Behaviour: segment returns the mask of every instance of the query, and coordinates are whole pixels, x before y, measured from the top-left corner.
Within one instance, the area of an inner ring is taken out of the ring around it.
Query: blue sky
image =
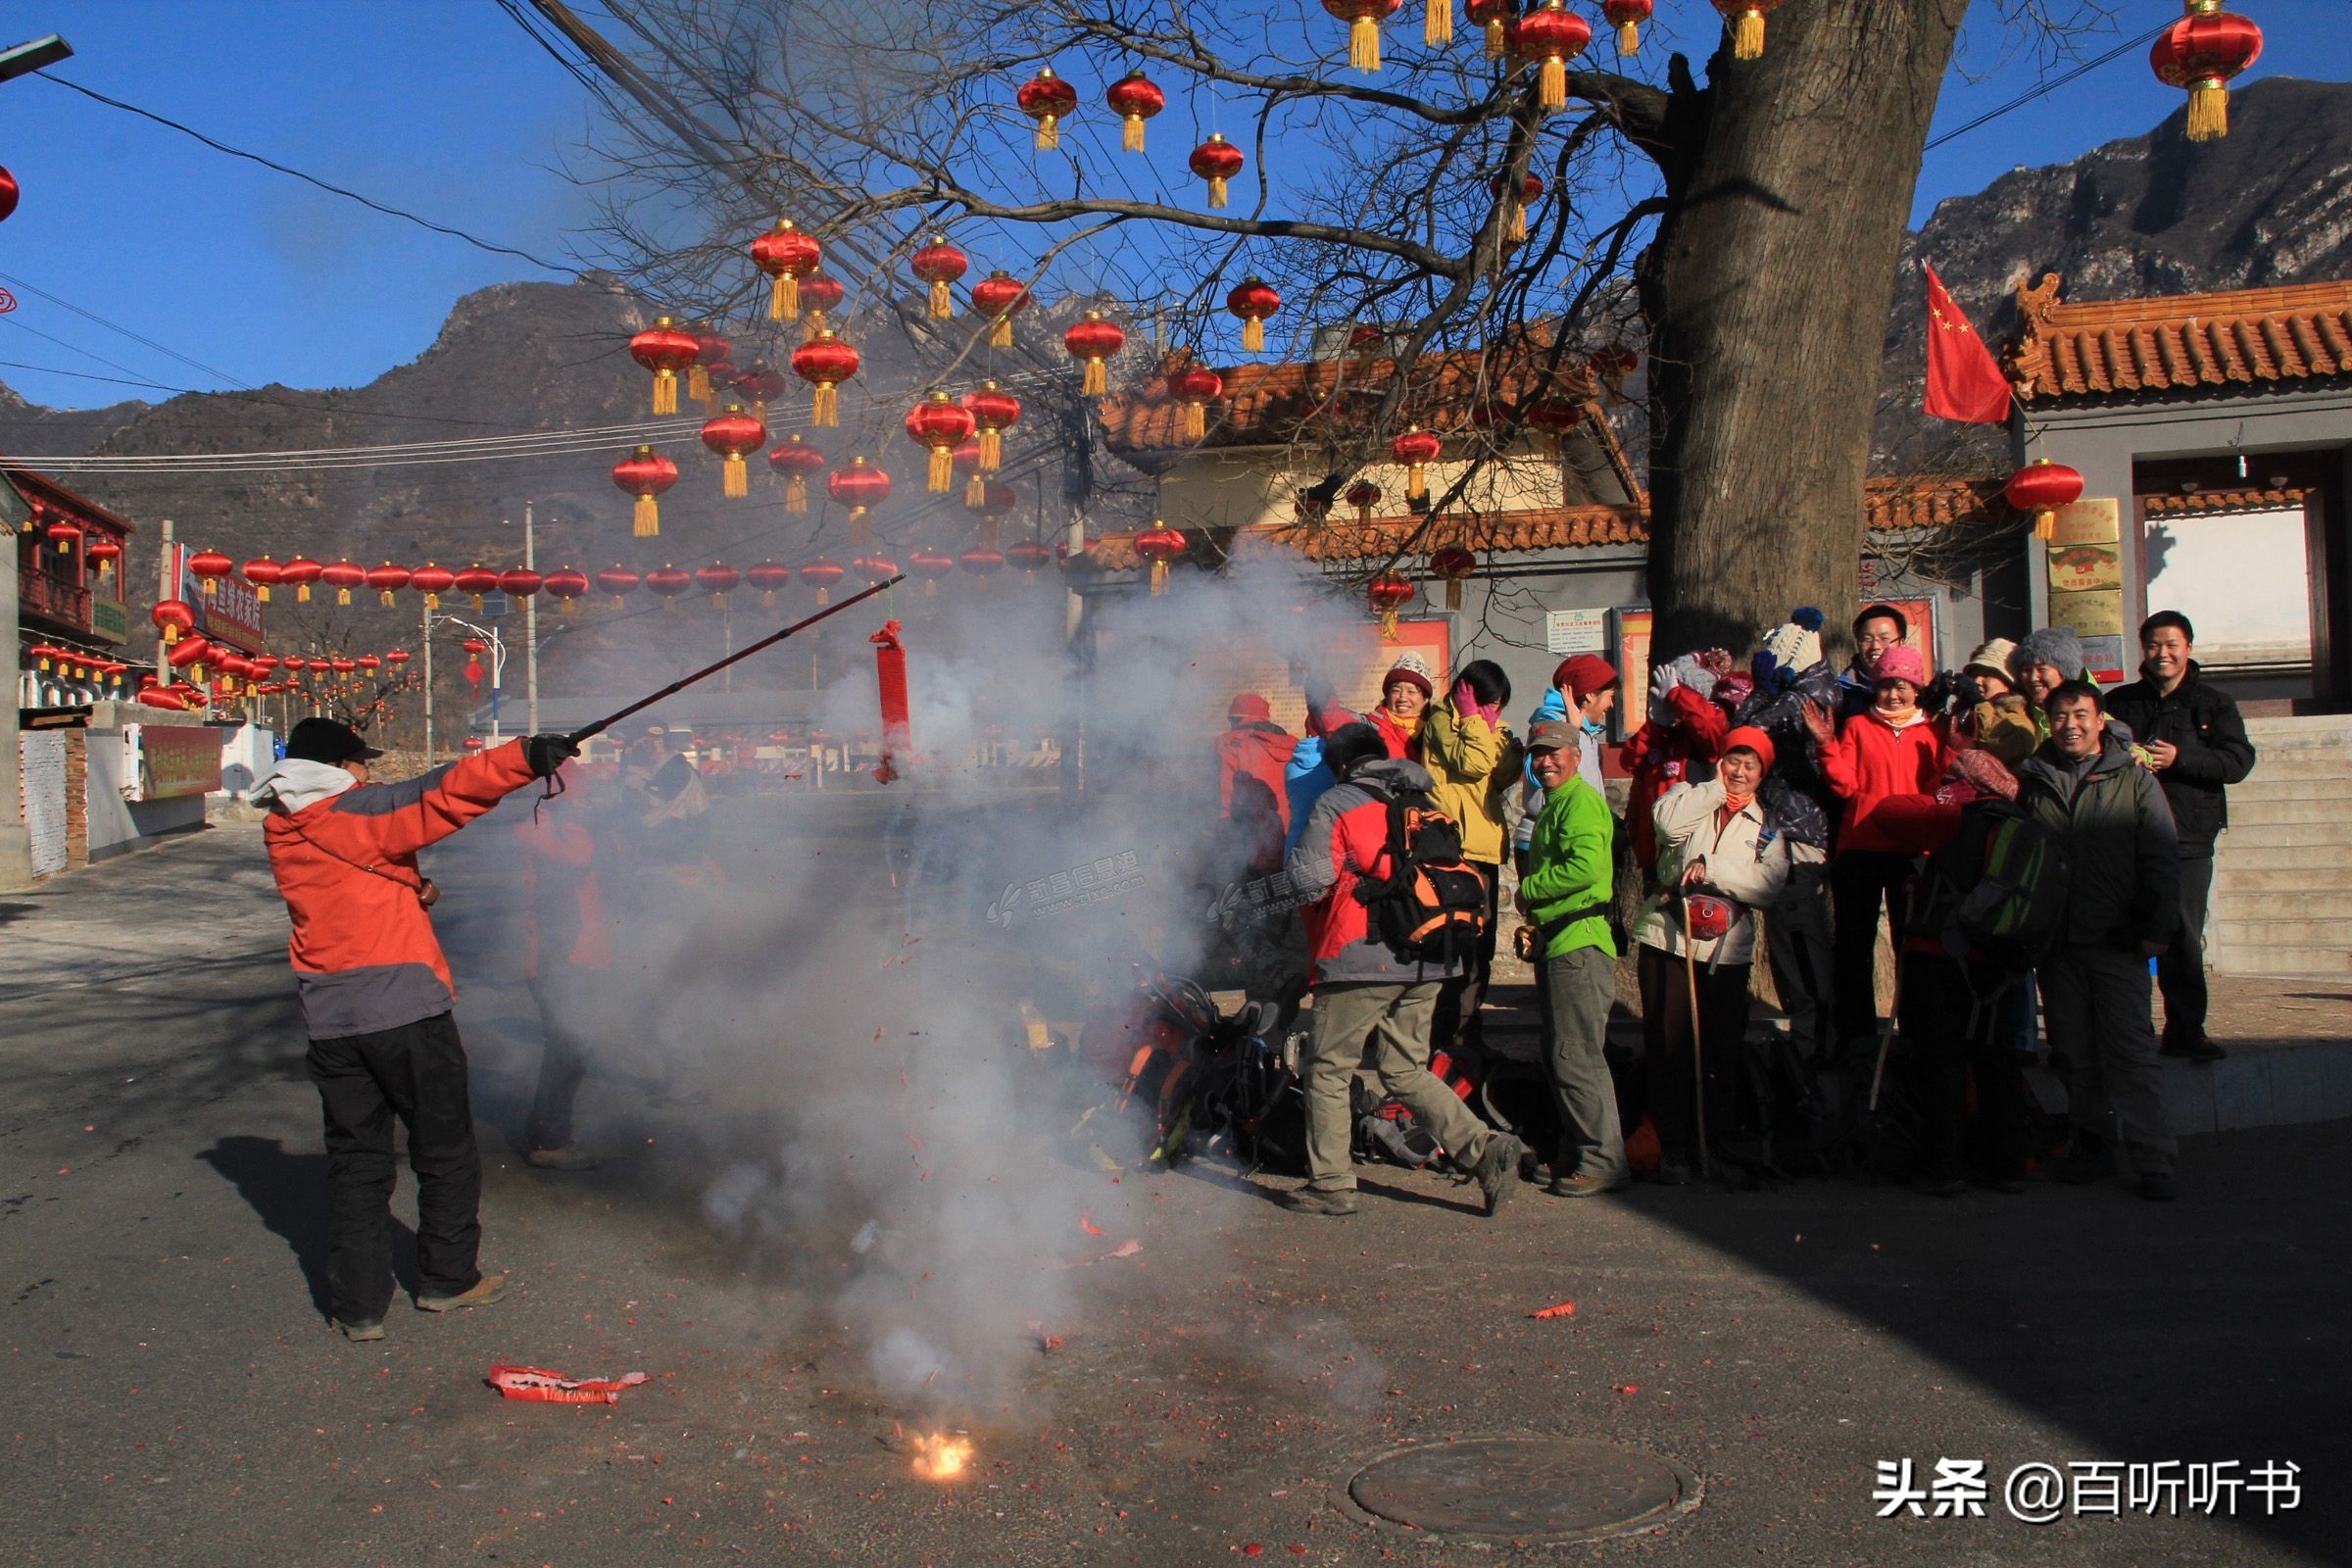
[[[0,158],[24,187],[21,210],[0,228],[0,281],[20,297],[17,311],[1,318],[0,379],[36,403],[80,408],[162,391],[50,372],[58,369],[191,389],[278,381],[304,388],[361,384],[428,347],[457,297],[495,281],[555,275],[358,207],[38,79],[0,84]],[[592,110],[584,90],[489,0],[36,0],[8,7],[7,43],[56,29],[78,51],[56,74],[368,195],[502,243],[560,261],[591,207],[559,168],[582,139]],[[2061,162],[2107,140],[2141,132],[2180,103],[2133,51],[2056,93],[1929,154],[1914,220],[1944,196],[1972,192],[2014,165]],[[1978,0],[1937,114],[1938,129],[1956,125],[2064,69],[2021,48],[1998,24],[1998,0]],[[2239,0],[2271,40],[2255,73],[2352,79],[2344,0]],[[2178,12],[2174,0],[2110,0],[2117,26],[2083,40],[2090,55]],[[224,373],[216,376],[65,311],[18,284],[44,290]],[[1661,10],[1699,10],[1701,0],[1662,0]]]

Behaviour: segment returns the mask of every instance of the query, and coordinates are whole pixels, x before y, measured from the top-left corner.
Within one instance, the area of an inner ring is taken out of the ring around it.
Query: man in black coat
[[[2165,1002],[2164,1053],[2207,1063],[2227,1054],[2205,1035],[2208,996],[2201,940],[2211,889],[2216,837],[2227,824],[2227,787],[2246,779],[2257,758],[2232,697],[2204,681],[2192,657],[2193,627],[2185,615],[2168,610],[2149,616],[2141,625],[2142,679],[2115,690],[2107,708],[2145,749],[2179,829],[2182,921],[2180,935],[2158,960],[2158,980]]]

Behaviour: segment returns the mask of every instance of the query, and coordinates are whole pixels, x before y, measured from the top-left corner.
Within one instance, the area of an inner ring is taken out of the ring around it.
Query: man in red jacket
[[[329,1175],[331,1326],[353,1341],[380,1340],[393,1289],[387,1221],[395,1180],[393,1118],[406,1125],[417,1186],[418,1309],[435,1312],[493,1303],[505,1295],[506,1276],[485,1277],[478,1271],[480,1165],[468,1097],[466,1059],[453,1019],[454,982],[427,912],[438,892],[416,866],[416,854],[493,808],[507,794],[552,772],[578,749],[561,735],[518,740],[397,785],[371,785],[368,763],[380,756],[348,726],[314,716],[295,725],[283,760],[252,796],[270,812],[264,829],[273,874],[293,921],[289,949],[310,1046],[307,1066],[321,1096]]]

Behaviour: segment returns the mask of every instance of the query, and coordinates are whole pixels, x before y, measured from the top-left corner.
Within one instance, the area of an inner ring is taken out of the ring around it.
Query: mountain
[[[2184,107],[2146,135],[2110,142],[2064,165],[2012,171],[1976,195],[1944,200],[1907,244],[1887,336],[1876,458],[1882,471],[2002,467],[2006,438],[1996,427],[1964,427],[1929,419],[1920,412],[1925,370],[1925,302],[1917,263],[1929,260],[1987,341],[1997,345],[2016,327],[2015,286],[2055,271],[2069,302],[2245,288],[2352,276],[2352,84],[2273,76],[2231,93],[2230,135],[2206,144],[2186,140]]]

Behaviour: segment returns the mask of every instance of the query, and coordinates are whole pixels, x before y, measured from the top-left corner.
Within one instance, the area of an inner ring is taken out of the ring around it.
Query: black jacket
[[[2142,941],[2168,945],[2176,940],[2180,923],[2180,861],[2173,819],[2164,796],[2151,775],[2110,732],[2102,741],[2102,751],[2079,783],[2068,760],[2048,742],[2017,769],[2020,786],[2017,806],[2065,839],[2067,861],[2067,942],[2074,945],[2127,948]]]
[[[2146,677],[2117,689],[2107,700],[2108,711],[2131,728],[2133,738],[2142,744],[2164,740],[2178,749],[2176,760],[2156,775],[2174,814],[2182,856],[2211,856],[2218,833],[2228,825],[2226,786],[2245,780],[2257,757],[2233,698],[2202,680],[2200,668],[2192,660],[2185,677],[2170,696],[2161,695],[2155,681]]]

